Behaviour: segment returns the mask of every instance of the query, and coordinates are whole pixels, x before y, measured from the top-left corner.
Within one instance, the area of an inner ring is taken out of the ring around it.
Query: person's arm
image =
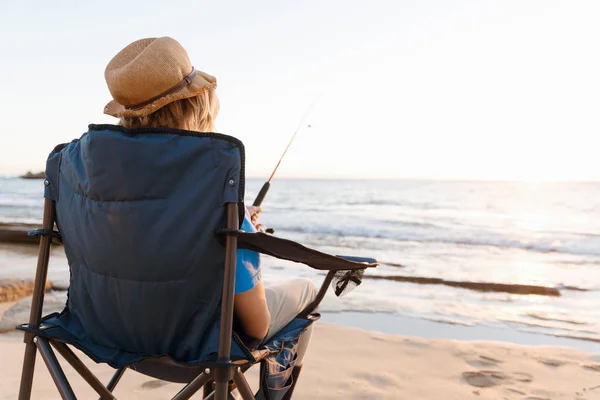
[[[268,332],[270,321],[270,316],[266,301],[265,290],[259,274],[257,281],[256,279],[260,263],[258,253],[246,250],[238,250],[238,260],[236,276],[236,293],[234,299],[234,310],[235,316],[245,335],[260,340],[264,338]],[[258,223],[258,217],[261,210],[260,207],[249,206],[242,227],[245,231],[254,231],[255,227]]]
[[[270,315],[267,306],[264,287],[261,280],[255,287],[245,292],[235,295],[234,300],[234,309],[235,315],[239,322],[245,334],[253,338],[261,340],[265,337],[268,331],[270,323]]]
[[[259,206],[246,206],[247,210],[250,215],[250,220],[252,224],[256,229],[256,230],[260,232],[264,232],[263,226],[258,221],[259,216],[263,209]]]

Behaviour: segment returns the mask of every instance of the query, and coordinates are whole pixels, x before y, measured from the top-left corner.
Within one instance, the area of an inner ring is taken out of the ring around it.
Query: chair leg
[[[63,343],[52,341],[50,343],[61,355],[82,377],[101,397],[101,400],[117,400],[114,396],[82,362],[75,354],[72,350]]]
[[[106,388],[111,392],[113,391],[119,382],[123,375],[126,369],[126,367],[120,367],[115,373],[107,385]],[[101,400],[103,399],[98,399]]]
[[[240,368],[237,368],[234,373],[233,380],[243,400],[254,400],[255,398],[253,393],[251,389]]]
[[[38,328],[41,319],[45,287],[50,254],[51,238],[48,236],[43,236],[40,241],[38,253],[34,288],[29,319],[29,327]],[[37,346],[34,342],[35,336],[31,333],[25,333],[24,337],[24,341],[26,345],[19,393],[19,400],[29,400],[31,396],[35,363],[36,359]],[[43,224],[43,228],[47,230],[52,230],[55,223],[55,211],[54,202],[49,199],[45,199],[44,203]]]
[[[20,386],[19,395],[18,400],[30,400],[32,388],[36,356],[37,349],[36,345],[32,342],[27,342],[26,345],[23,364]]]
[[[216,393],[214,389],[213,390],[209,392],[209,393],[205,398],[204,396],[203,400],[214,400],[215,398]]]
[[[47,367],[63,400],[76,400],[75,395],[52,349],[45,338],[36,337],[34,340]]]
[[[216,381],[215,386],[215,399],[218,400],[227,400],[228,398],[229,390],[229,383],[226,381]]]
[[[204,372],[199,375],[193,380],[183,388],[181,390],[172,400],[186,400],[190,398],[210,380],[212,376],[210,369],[206,369]]]
[[[210,380],[204,385],[203,390],[203,399],[208,399],[210,395],[214,392],[214,380]]]
[[[293,382],[287,393],[286,393],[282,399],[283,400],[290,400],[292,397],[294,389],[298,381],[299,376],[302,368],[302,365],[298,365],[300,366],[295,366],[292,371],[292,374]]]

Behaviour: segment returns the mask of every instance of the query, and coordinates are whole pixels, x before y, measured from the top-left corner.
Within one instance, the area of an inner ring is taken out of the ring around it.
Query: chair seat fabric
[[[30,327],[26,324],[19,325],[17,329],[33,333],[37,335],[69,344],[80,350],[97,363],[105,363],[114,368],[129,366],[149,358],[155,358],[169,356],[165,354],[147,354],[133,353],[117,348],[96,343],[86,332],[77,319],[72,317],[68,309],[60,313],[53,313],[44,317],[39,328],[35,329]],[[240,360],[247,360],[253,364],[257,359],[253,354],[260,354],[262,358],[271,356],[274,362],[286,367],[294,357],[298,339],[312,323],[318,319],[318,313],[306,319],[298,317],[293,320],[267,342],[255,348],[249,348],[234,332],[231,350],[231,357],[233,361]],[[219,344],[219,331],[216,327],[210,333],[197,359],[189,360],[179,360],[169,357],[178,364],[194,366],[216,362]]]

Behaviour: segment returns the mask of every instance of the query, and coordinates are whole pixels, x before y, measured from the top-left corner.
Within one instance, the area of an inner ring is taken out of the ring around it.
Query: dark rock
[[[388,280],[400,282],[404,282],[427,285],[442,285],[466,289],[483,292],[497,292],[513,294],[526,295],[561,296],[560,292],[557,288],[533,285],[496,283],[486,282],[453,281],[436,278],[397,275],[389,276],[383,276],[365,275],[363,279],[384,280]]]
[[[0,303],[7,302],[11,302],[16,301],[28,296],[32,295],[34,286],[34,281],[29,280],[15,279],[0,279]],[[52,282],[47,280],[46,284],[45,289],[48,290],[52,287]]]
[[[11,243],[34,244],[39,244],[40,238],[36,236],[28,236],[28,231],[41,228],[41,226],[37,224],[9,223],[0,223],[0,243]],[[59,240],[53,237],[52,244],[62,244]]]
[[[33,224],[5,223],[0,223],[0,242],[20,243],[37,244],[39,243],[39,237],[31,237],[27,235],[28,231],[35,229],[41,228],[41,226]]]
[[[32,297],[30,296],[22,299],[6,310],[0,320],[0,333],[6,332],[14,330],[17,325],[28,322],[31,307]],[[42,315],[46,315],[50,313],[63,311],[67,298],[67,292],[61,292],[51,291],[44,296],[43,310]]]
[[[70,282],[68,281],[56,281],[52,283],[52,290],[59,291],[67,291],[69,288]]]
[[[35,173],[33,173],[30,171],[28,171],[25,175],[21,175],[20,178],[25,179],[45,179],[45,173],[44,171]]]

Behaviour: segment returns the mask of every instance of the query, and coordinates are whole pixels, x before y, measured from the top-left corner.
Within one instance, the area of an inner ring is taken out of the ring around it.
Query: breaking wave
[[[277,229],[278,232],[283,232],[329,236],[336,238],[351,238],[367,240],[387,239],[402,242],[408,242],[457,245],[462,246],[480,246],[510,249],[518,249],[541,253],[557,253],[577,255],[600,256],[600,242],[594,236],[590,236],[591,240],[586,241],[578,240],[572,240],[554,237],[544,238],[529,238],[525,240],[510,239],[499,234],[491,234],[487,237],[471,234],[455,237],[430,234],[416,230],[412,232],[404,231],[400,233],[384,229],[378,230],[371,228],[354,228],[345,230],[340,227],[320,226],[291,226]],[[331,244],[336,244],[333,239]]]

